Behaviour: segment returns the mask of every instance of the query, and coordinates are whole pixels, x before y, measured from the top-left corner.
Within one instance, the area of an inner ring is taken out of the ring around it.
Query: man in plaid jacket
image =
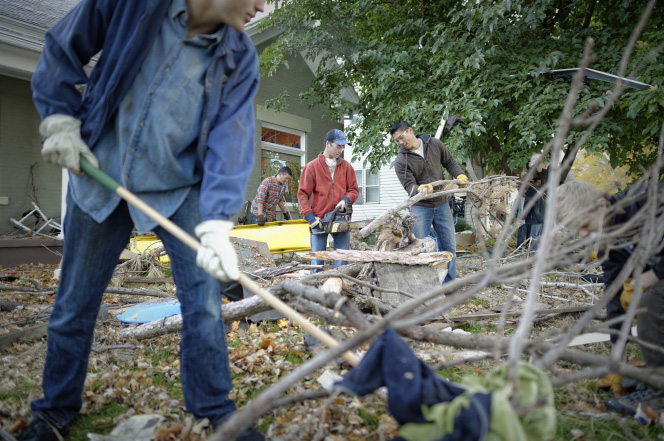
[[[258,188],[256,196],[252,202],[251,209],[251,215],[252,223],[262,226],[267,222],[272,222],[276,221],[276,205],[282,211],[284,220],[291,220],[290,215],[283,203],[282,197],[283,193],[287,191],[289,181],[292,177],[292,172],[289,167],[285,166],[280,168],[276,176],[269,177],[264,180]]]

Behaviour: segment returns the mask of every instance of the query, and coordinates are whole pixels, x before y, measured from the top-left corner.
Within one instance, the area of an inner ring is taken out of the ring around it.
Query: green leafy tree
[[[411,122],[417,132],[434,134],[444,118],[456,114],[469,128],[457,128],[440,136],[460,162],[472,157],[483,169],[513,175],[526,166],[532,154],[541,150],[551,138],[570,87],[568,83],[549,74],[554,69],[578,67],[586,40],[593,37],[596,61],[589,67],[617,75],[623,50],[645,7],[645,1],[553,0],[504,0],[463,2],[447,0],[278,0],[276,11],[262,24],[286,30],[261,56],[262,75],[269,75],[286,61],[288,54],[299,53],[319,63],[317,78],[299,98],[309,104],[327,106],[331,117],[342,118],[352,112],[360,116],[356,124],[359,135],[350,134],[358,155],[367,155],[365,160],[375,168],[391,162],[397,151],[396,143],[385,143],[391,124],[402,119]],[[607,152],[613,166],[628,165],[633,171],[654,161],[664,108],[664,92],[660,86],[645,90],[626,89],[604,122],[585,143],[585,150]],[[627,77],[640,63],[644,64],[634,79],[653,85],[663,84],[664,66],[655,49],[664,42],[664,8],[659,3],[650,18],[629,61]],[[612,84],[592,80],[581,91],[575,111],[579,114],[594,100],[599,107],[605,106]],[[349,87],[355,88],[361,99],[356,107],[339,99],[342,89]],[[272,106],[283,110],[288,92],[272,101]],[[581,129],[569,133],[568,146],[581,138]]]

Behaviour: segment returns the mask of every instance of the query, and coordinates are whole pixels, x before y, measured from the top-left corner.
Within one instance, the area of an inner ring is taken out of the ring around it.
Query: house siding
[[[368,203],[353,206],[353,220],[357,221],[374,219],[395,205],[408,199],[408,196],[398,180],[393,169],[384,168],[379,171],[379,185],[380,203]],[[361,170],[361,163],[353,164],[356,170]]]
[[[44,162],[41,156],[41,138],[38,131],[40,119],[32,101],[29,81],[4,76],[0,76],[0,159],[0,197],[8,197],[8,205],[0,205],[0,234],[5,235],[15,232],[15,226],[9,219],[20,219],[23,213],[33,209],[32,201],[35,201],[46,216],[59,218],[61,207],[61,168]]]
[[[353,221],[371,220],[377,217],[395,205],[403,202],[408,199],[408,195],[397,178],[394,167],[384,166],[379,171],[379,203],[373,203],[355,204],[353,207]],[[350,163],[356,171],[362,170],[362,160]],[[352,147],[346,149],[345,154],[347,158],[351,158],[353,153]]]

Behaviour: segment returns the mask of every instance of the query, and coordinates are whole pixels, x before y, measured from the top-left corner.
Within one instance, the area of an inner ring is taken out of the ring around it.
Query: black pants
[[[227,298],[230,302],[242,300],[244,298],[243,289],[241,285],[236,280],[231,282],[219,282],[221,295]]]
[[[648,311],[637,316],[637,329],[639,338],[649,343],[663,347],[664,341],[664,279],[648,289],[643,293],[639,307],[646,307]],[[641,352],[647,367],[659,367],[664,366],[664,353],[641,346]]]

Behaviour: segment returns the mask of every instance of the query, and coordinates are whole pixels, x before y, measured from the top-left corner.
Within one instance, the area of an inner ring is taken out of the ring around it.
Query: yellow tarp
[[[272,254],[278,253],[302,251],[311,251],[309,225],[307,221],[302,219],[288,221],[268,222],[262,227],[254,224],[250,225],[239,225],[234,227],[229,235],[232,237],[243,238],[267,243],[269,249]]]
[[[272,254],[288,252],[305,251],[311,251],[309,225],[307,221],[302,219],[288,221],[269,222],[262,226],[254,225],[240,225],[234,226],[230,234],[231,237],[242,238],[267,243],[269,249]],[[155,236],[139,236],[129,242],[129,250],[142,255],[147,250],[155,250],[163,246],[160,240]],[[171,262],[168,255],[163,255],[159,258],[159,262],[166,264]]]

